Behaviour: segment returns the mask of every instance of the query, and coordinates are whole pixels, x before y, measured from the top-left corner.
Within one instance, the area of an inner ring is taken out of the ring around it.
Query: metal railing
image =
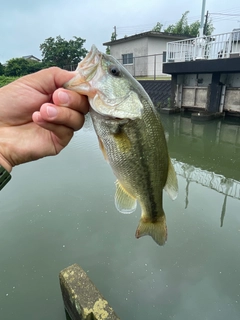
[[[236,29],[229,33],[218,34],[216,35],[206,36],[188,39],[179,41],[169,42],[167,45],[167,62],[173,62],[194,61],[200,59],[208,59],[206,60],[215,59],[219,59],[240,56],[240,29]]]
[[[75,71],[78,65],[79,64],[72,64],[70,65],[66,65],[62,67],[64,70],[73,71]]]
[[[156,54],[141,56],[133,57],[133,63],[131,64],[124,64],[122,59],[118,59],[119,62],[122,63],[127,70],[135,77],[143,77],[151,78],[155,80],[157,79],[157,77],[165,76],[167,75],[162,72],[162,67],[164,60],[164,55],[163,53],[161,54]]]
[[[132,75],[133,76],[139,78],[144,78],[156,80],[159,76],[159,78],[168,76],[169,78],[169,75],[162,72],[162,68],[164,60],[166,60],[166,51],[165,53],[149,55],[134,57],[132,63],[127,64],[123,64],[123,60],[122,59],[118,59],[119,62],[124,65],[124,66]],[[67,65],[69,66],[65,66],[62,68],[67,70],[72,71],[76,69],[77,65]]]

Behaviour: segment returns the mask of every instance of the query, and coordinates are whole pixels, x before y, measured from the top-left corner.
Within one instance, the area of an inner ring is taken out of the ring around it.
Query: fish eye
[[[110,66],[109,69],[110,72],[113,76],[118,77],[121,75],[119,68],[116,66]]]

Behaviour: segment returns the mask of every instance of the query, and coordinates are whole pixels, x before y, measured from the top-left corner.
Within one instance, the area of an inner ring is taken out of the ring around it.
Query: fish
[[[115,204],[118,211],[127,214],[135,212],[138,201],[141,207],[141,217],[135,235],[136,239],[149,234],[158,245],[164,245],[167,239],[167,231],[166,218],[163,208],[163,188],[173,200],[177,197],[178,185],[176,174],[169,155],[164,131],[159,114],[155,108],[150,98],[138,81],[128,72],[120,62],[110,55],[102,53],[93,45],[86,57],[79,63],[74,77],[63,86],[67,89],[75,91],[82,95],[88,96],[90,107],[90,115],[99,141],[99,145],[105,159],[110,165],[117,179],[116,183]]]

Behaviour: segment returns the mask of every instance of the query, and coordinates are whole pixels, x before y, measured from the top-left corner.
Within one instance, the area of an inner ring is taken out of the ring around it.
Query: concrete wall
[[[167,47],[167,43],[169,42],[169,39],[163,38],[160,39],[156,38],[148,38],[148,54],[150,55],[155,54],[159,54],[164,52],[162,51],[166,51]]]
[[[133,53],[133,57],[141,57],[136,59],[133,64],[126,64],[124,65],[127,70],[133,75],[143,76],[147,76],[148,72],[148,63],[147,59],[148,51],[148,43],[147,38],[140,38],[142,39],[137,39],[123,43],[116,44],[111,46],[111,55],[117,59],[121,62],[122,62],[122,55],[125,54]],[[147,57],[142,57],[142,56],[146,56]]]
[[[122,62],[122,55],[124,54],[133,53],[134,63],[130,64],[124,65],[131,74],[135,76],[152,76],[167,75],[162,72],[163,62],[163,51],[166,51],[168,39],[166,38],[160,38],[146,37],[144,38],[136,39],[112,45],[110,49],[111,51],[111,55]]]
[[[212,74],[210,73],[196,74],[182,74],[177,76],[177,84],[182,84],[185,86],[191,86],[202,87],[206,87],[211,84],[212,76]]]
[[[148,55],[148,39],[146,38],[139,38],[141,39],[136,39],[122,43],[115,44],[111,46],[111,55],[115,57],[117,59],[122,59],[122,54],[133,53],[133,55],[134,57]]]
[[[235,112],[236,112],[240,113],[240,88],[227,88],[226,90],[224,107],[224,111]]]
[[[188,107],[195,108],[206,109],[207,105],[208,92],[208,88],[211,83],[212,78],[212,74],[206,74],[183,74],[177,76],[176,103],[177,107]]]
[[[220,81],[226,86],[224,103],[223,108],[224,111],[235,112],[240,113],[240,73],[232,73],[230,74],[222,74],[220,78]]]
[[[117,316],[114,311],[95,286],[81,267],[76,264],[74,264],[60,271],[59,277],[63,300],[66,311],[71,320],[120,320]]]
[[[213,73],[194,73],[192,74],[181,74],[177,75],[175,95],[175,101],[177,107],[191,108],[208,109],[208,100],[211,93],[211,88],[213,81],[213,75],[216,75],[216,73],[212,74]],[[218,99],[216,110],[215,112],[229,111],[228,112],[240,113],[240,73],[220,73],[219,76],[219,82],[216,82],[216,86],[220,89],[218,89],[219,94],[214,100]]]

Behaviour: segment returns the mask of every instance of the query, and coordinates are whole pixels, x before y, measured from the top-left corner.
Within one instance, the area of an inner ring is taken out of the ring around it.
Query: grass
[[[8,84],[9,83],[10,83],[17,79],[19,77],[9,77],[2,75],[4,76],[0,76],[0,87],[2,87]]]
[[[171,76],[159,76],[154,79],[154,77],[149,77],[145,76],[147,77],[135,77],[136,80],[161,80],[159,81],[164,80],[169,80],[169,81],[171,80]]]

